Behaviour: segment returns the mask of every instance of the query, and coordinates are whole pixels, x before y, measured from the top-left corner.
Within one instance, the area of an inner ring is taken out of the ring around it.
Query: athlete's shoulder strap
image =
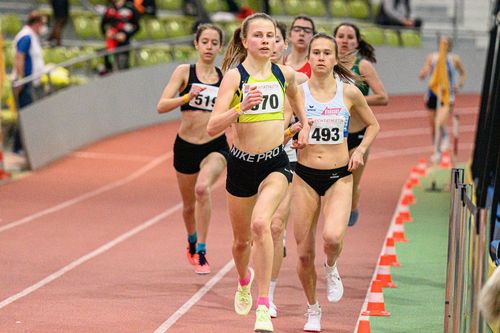
[[[286,86],[286,80],[282,71],[280,67],[276,64],[272,63],[271,65],[272,65],[271,69],[274,76],[275,76],[283,90],[285,90]]]

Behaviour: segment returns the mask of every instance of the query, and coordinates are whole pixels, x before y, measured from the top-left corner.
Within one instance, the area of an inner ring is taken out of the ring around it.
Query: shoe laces
[[[196,243],[192,243],[188,242],[189,246],[189,252],[191,255],[192,256],[196,254]]]
[[[256,319],[261,322],[264,321],[268,321],[270,320],[269,309],[265,306],[259,306],[256,311]]]
[[[250,302],[250,294],[248,286],[243,286],[239,285],[239,298],[242,303],[249,304]]]
[[[304,315],[304,316],[309,318],[310,316],[317,317],[321,314],[321,310],[320,309],[316,309],[309,307],[308,306],[307,311]]]
[[[206,252],[204,251],[200,251],[196,254],[198,254],[198,262],[200,266],[202,266],[208,263],[207,259],[206,258]]]

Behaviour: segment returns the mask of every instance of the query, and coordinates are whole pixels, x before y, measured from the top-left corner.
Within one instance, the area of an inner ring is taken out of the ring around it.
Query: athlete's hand
[[[364,158],[363,160],[364,154],[358,149],[356,149],[353,153],[349,161],[348,166],[348,171],[353,171],[359,167],[360,166],[364,165]]]
[[[251,86],[249,91],[246,96],[241,103],[240,108],[242,112],[245,112],[251,109],[255,106],[261,103],[263,99],[262,96],[262,92],[258,90],[256,86]]]
[[[307,144],[308,138],[309,138],[310,126],[308,122],[307,124],[303,124],[303,128],[302,129],[299,133],[299,135],[298,139],[296,143],[296,149],[300,149],[304,148]]]
[[[190,101],[198,95],[204,90],[207,88],[205,87],[201,87],[196,85],[192,85],[190,90],[188,94],[189,101]]]

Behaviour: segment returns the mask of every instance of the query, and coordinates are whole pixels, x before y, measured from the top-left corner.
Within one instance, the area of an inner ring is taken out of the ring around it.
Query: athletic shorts
[[[353,149],[358,147],[361,143],[364,137],[366,131],[366,127],[361,130],[357,132],[352,133],[348,133],[348,149],[349,151]]]
[[[298,176],[303,180],[320,196],[324,196],[326,192],[335,182],[344,177],[351,175],[347,165],[336,169],[323,170],[311,168],[304,166],[297,162],[295,173]]]
[[[437,97],[432,91],[428,91],[425,101],[425,106],[431,111],[436,111],[437,107]],[[453,104],[453,101],[450,101],[450,106],[454,105]],[[441,107],[442,106],[445,104],[441,103]]]
[[[225,135],[223,134],[217,138],[204,144],[196,144],[190,143],[184,140],[177,135],[174,145],[173,152],[174,150],[174,167],[177,172],[185,174],[194,174],[200,171],[200,165],[204,158],[211,153],[216,152],[222,154],[226,159],[229,153],[229,147]]]
[[[230,151],[228,158],[226,186],[226,190],[232,195],[238,197],[250,197],[258,193],[258,189],[261,183],[267,176],[273,172],[278,172],[284,175],[289,183],[291,182],[292,173],[287,155],[284,150],[282,145],[263,153],[257,154],[246,153],[233,146]]]

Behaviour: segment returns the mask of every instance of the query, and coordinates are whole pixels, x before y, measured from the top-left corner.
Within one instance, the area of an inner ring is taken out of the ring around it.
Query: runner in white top
[[[324,224],[322,232],[323,246],[326,258],[324,265],[326,274],[327,290],[327,297],[330,302],[338,302],[343,294],[343,286],[335,263],[340,254],[351,208],[353,181],[351,172],[363,164],[363,157],[379,130],[379,125],[360,90],[352,83],[359,78],[348,69],[338,57],[337,44],[332,36],[320,33],[313,37],[309,46],[308,55],[312,70],[311,78],[302,87],[305,99],[305,109],[307,117],[313,120],[309,133],[308,145],[300,151],[292,186],[291,218],[294,225],[294,233],[297,244],[298,258],[297,271],[308,302],[307,319],[304,331],[321,332],[321,309],[316,296],[315,241],[319,215],[323,212]],[[357,116],[367,126],[366,135],[351,157],[347,145],[349,119],[351,114]]]

